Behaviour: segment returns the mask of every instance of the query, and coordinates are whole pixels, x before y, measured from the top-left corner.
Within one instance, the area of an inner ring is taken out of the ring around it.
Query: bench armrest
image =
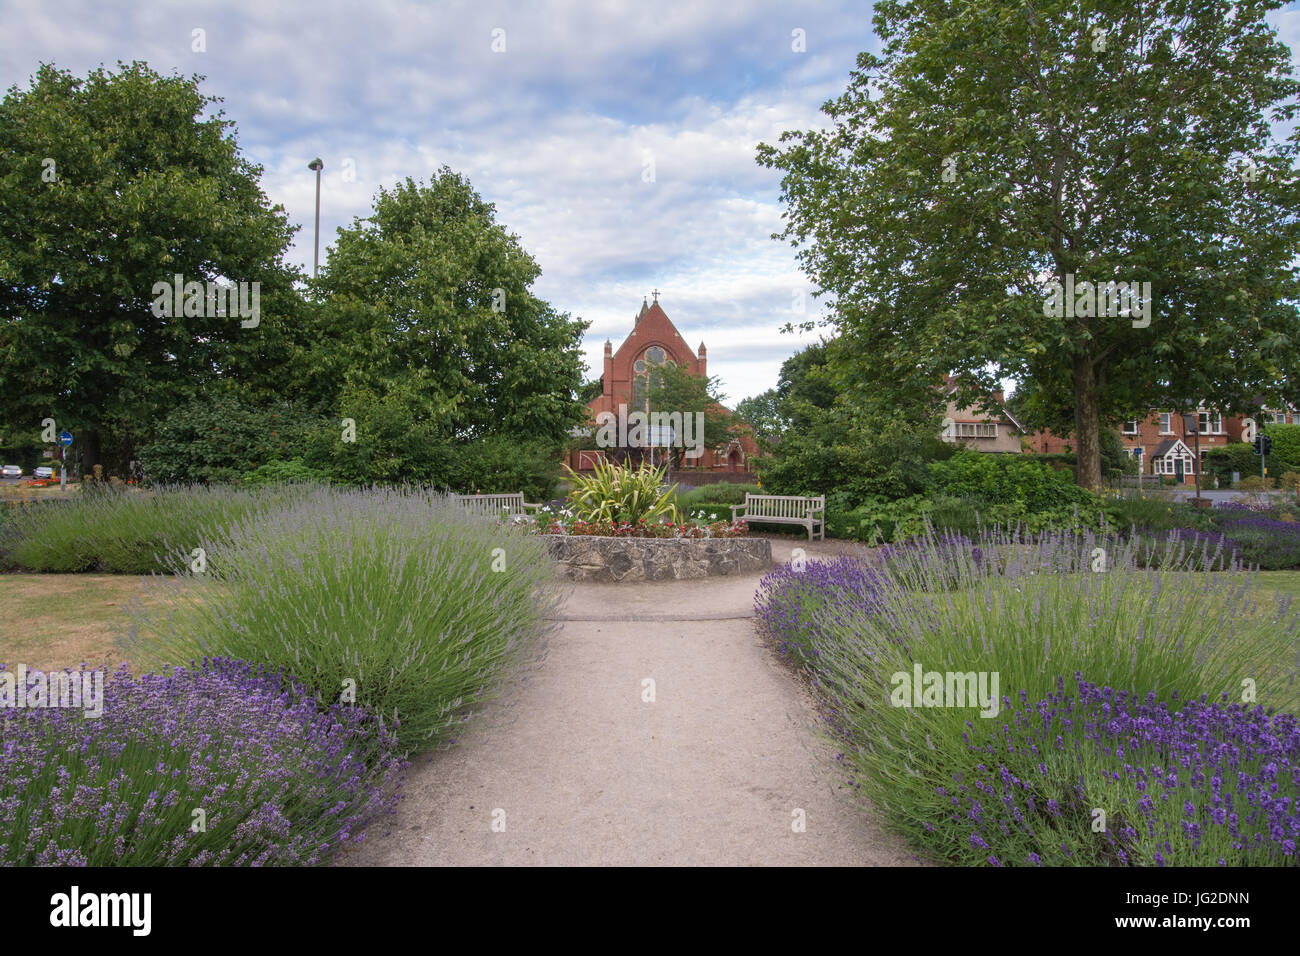
[[[747,506],[743,504],[734,504],[730,506],[732,513],[732,518],[733,524],[737,519],[737,515],[736,513],[738,509],[743,509]]]

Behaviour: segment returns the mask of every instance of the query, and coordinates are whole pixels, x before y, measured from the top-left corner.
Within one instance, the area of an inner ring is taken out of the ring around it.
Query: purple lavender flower
[[[13,865],[312,865],[345,843],[360,841],[366,824],[393,810],[406,763],[396,755],[394,735],[374,712],[342,704],[324,707],[296,682],[243,661],[213,658],[169,673],[134,677],[124,667],[105,682],[103,715],[95,720],[65,709],[27,709],[7,711],[0,736],[0,864]]]

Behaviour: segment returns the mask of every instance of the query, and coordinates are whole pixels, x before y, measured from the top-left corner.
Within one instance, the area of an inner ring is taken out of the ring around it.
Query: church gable
[[[645,409],[649,384],[649,374],[654,366],[669,364],[678,366],[696,375],[705,375],[707,360],[703,345],[696,352],[692,350],[656,300],[652,305],[643,301],[640,311],[634,316],[633,329],[615,352],[612,342],[606,342],[602,380],[602,395],[588,404],[593,415],[606,411],[616,411],[622,405]]]
[[[667,358],[680,365],[696,371],[696,356],[657,301],[647,307],[644,302],[633,329],[614,354],[615,368],[622,372],[631,371],[627,367],[641,358],[644,352],[653,346],[658,346],[665,350]]]

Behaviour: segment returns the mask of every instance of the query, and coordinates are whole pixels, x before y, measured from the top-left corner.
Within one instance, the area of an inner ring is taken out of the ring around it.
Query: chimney
[[[602,391],[604,396],[611,397],[613,389],[613,353],[612,342],[607,339],[604,348],[604,354],[602,384],[603,386]]]
[[[707,368],[706,349],[702,341],[697,350],[697,362],[699,374],[702,376],[707,376],[706,366]]]

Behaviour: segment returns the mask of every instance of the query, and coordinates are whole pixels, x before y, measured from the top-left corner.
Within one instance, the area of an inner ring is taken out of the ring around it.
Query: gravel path
[[[900,840],[881,832],[844,780],[799,684],[753,629],[752,605],[757,575],[688,582],[574,586],[543,660],[529,670],[453,749],[420,760],[411,767],[404,801],[391,831],[374,830],[364,845],[344,855],[343,865],[897,865],[915,862]],[[805,546],[810,557],[835,550],[834,544],[774,540],[774,558],[788,560],[791,546]]]

